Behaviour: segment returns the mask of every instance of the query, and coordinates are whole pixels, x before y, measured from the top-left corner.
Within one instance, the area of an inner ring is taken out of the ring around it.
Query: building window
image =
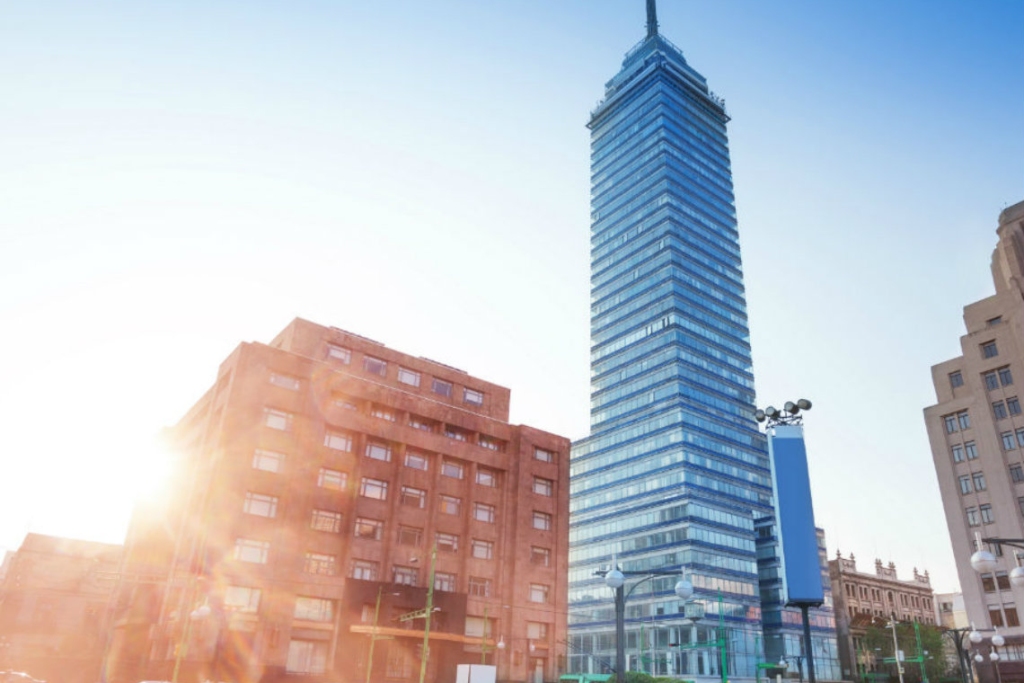
[[[369,414],[373,417],[391,422],[397,422],[397,416],[395,412],[384,406],[377,404],[372,404],[370,408]]]
[[[1017,397],[1011,397],[1006,400],[1007,407],[1010,415],[1021,415],[1021,408],[1020,403]]]
[[[996,590],[995,586],[995,582],[992,574],[982,574],[981,579],[983,591],[987,593],[992,593]]]
[[[351,360],[351,351],[348,349],[340,346],[329,344],[328,347],[328,358],[339,361],[347,365]]]
[[[261,595],[261,590],[256,588],[236,586],[227,586],[224,591],[223,602],[225,609],[229,611],[245,613],[254,613],[258,612]]]
[[[496,510],[495,506],[478,502],[474,504],[473,516],[476,521],[488,523],[494,523]]]
[[[981,514],[981,520],[983,524],[989,524],[994,522],[994,519],[991,505],[986,504],[979,506],[980,516]]]
[[[460,479],[464,478],[464,466],[460,463],[449,460],[444,460],[442,463],[441,472],[442,476]]]
[[[1020,626],[1020,620],[1019,615],[1014,604],[1004,604],[1003,607],[1007,627],[1013,627]]]
[[[999,382],[997,374],[995,371],[990,371],[982,374],[985,387],[990,391],[995,390],[999,388]]]
[[[954,462],[962,462],[964,459],[963,447],[960,443],[956,445],[952,446],[952,456]]]
[[[996,585],[999,590],[1010,590],[1010,584],[1007,571],[1000,571],[995,573],[995,577]]]
[[[552,517],[550,514],[538,511],[533,511],[533,528],[547,531],[551,530],[552,522]]]
[[[365,372],[381,376],[386,376],[387,370],[387,361],[369,356],[364,356],[363,361],[363,368]]]
[[[382,540],[384,525],[383,521],[361,517],[356,519],[354,531],[356,537],[364,539],[375,540]]]
[[[399,367],[398,372],[398,382],[415,387],[420,387],[421,377],[420,373],[403,367]]]
[[[393,567],[393,583],[411,586],[418,586],[418,571],[416,568],[397,565]]]
[[[350,435],[338,432],[326,432],[324,440],[324,445],[331,449],[346,452],[350,452],[352,448],[352,439]]]
[[[423,533],[423,529],[419,528],[400,526],[398,534],[398,541],[400,545],[413,546],[419,547],[422,543]]]
[[[959,485],[961,494],[968,494],[972,492],[971,485],[971,480],[969,475],[963,475],[958,478]]]
[[[943,417],[945,428],[946,433],[954,433],[958,431],[958,426],[957,421],[955,415],[948,415]]]
[[[365,455],[370,458],[373,459],[386,462],[390,462],[392,453],[391,446],[386,443],[375,441],[369,441],[366,446]]]
[[[463,401],[467,404],[478,406],[483,406],[484,394],[478,391],[466,388],[464,388],[463,395]]]
[[[325,641],[314,641],[290,640],[286,666],[287,673],[313,675],[325,674],[329,648],[329,643]]]
[[[976,491],[982,491],[986,490],[986,482],[984,474],[985,473],[979,472],[972,474],[973,483]]]
[[[333,601],[321,598],[298,596],[295,603],[293,615],[293,619],[320,622],[333,622]]]
[[[478,440],[478,444],[482,447],[493,451],[504,452],[504,444],[499,440],[488,437],[483,435],[479,435]]]
[[[538,477],[534,477],[533,484],[533,492],[536,494],[549,497],[553,495],[553,481],[548,479]]]
[[[997,370],[1002,387],[1009,386],[1013,384],[1013,380],[1012,373],[1009,367],[1004,367]]]
[[[338,533],[341,531],[342,517],[341,513],[332,511],[315,509],[312,511],[310,527],[312,530],[333,533]]]
[[[335,556],[321,553],[306,552],[304,558],[304,567],[303,571],[308,574],[321,575],[335,575]]]
[[[999,606],[988,606],[989,615],[993,628],[996,628],[1004,626],[1003,616]]]
[[[555,455],[552,451],[540,448],[534,448],[534,459],[543,462],[549,463],[553,463],[555,459]]]
[[[972,507],[966,509],[967,522],[970,527],[974,527],[979,526],[980,522],[978,516],[976,508]]]
[[[1009,467],[1011,478],[1014,483],[1024,481],[1024,467],[1020,464],[1014,464]]]
[[[468,590],[469,595],[479,597],[490,597],[492,592],[492,584],[490,579],[479,577],[469,577]]]
[[[363,497],[382,501],[387,499],[388,482],[371,478],[364,477],[361,481],[359,494]]]
[[[960,371],[956,371],[949,374],[949,378],[950,384],[952,388],[957,388],[963,385],[963,379],[962,375]]]
[[[252,466],[255,469],[271,472],[280,472],[283,464],[284,454],[267,450],[255,449]]]
[[[437,378],[433,378],[431,388],[433,393],[443,396],[451,399],[453,386],[451,383]]]
[[[445,495],[440,495],[440,511],[442,514],[459,515],[461,511],[461,499]]]
[[[493,559],[493,554],[494,546],[493,542],[477,539],[473,539],[471,543],[471,556],[478,559]]]
[[[289,413],[274,409],[264,408],[264,425],[270,428],[283,431],[290,431],[293,419],[293,415]]]
[[[445,436],[451,439],[464,442],[469,442],[469,434],[466,432],[456,427],[450,425],[446,425],[444,431]]]
[[[270,544],[268,542],[242,538],[238,538],[235,543],[234,550],[234,559],[239,561],[258,564],[266,564],[268,557]]]
[[[276,516],[278,497],[250,492],[246,492],[243,507],[243,512],[257,516],[272,518]]]
[[[983,357],[987,359],[998,356],[998,351],[997,346],[995,341],[989,341],[981,345],[981,349]]]
[[[379,573],[379,563],[370,561],[355,559],[352,563],[350,578],[369,581],[376,581]]]
[[[416,451],[410,449],[406,452],[404,460],[404,465],[409,468],[423,471],[427,471],[429,468],[429,457],[427,454]]]
[[[332,400],[333,405],[350,411],[359,412],[359,407],[355,399],[342,395],[335,395]]]
[[[531,640],[547,640],[548,636],[548,624],[536,622],[527,622],[527,638]]]
[[[976,447],[974,441],[964,442],[964,448],[967,460],[972,460],[978,458]]]
[[[396,648],[390,648],[387,653],[385,672],[386,679],[407,679],[413,677],[413,663],[409,655],[406,651]]]
[[[1013,432],[1005,432],[1001,434],[1002,443],[1004,450],[1012,450],[1016,448],[1016,440],[1015,436]]]
[[[431,420],[415,415],[410,415],[408,425],[415,429],[428,432],[437,432],[437,423]]]
[[[439,572],[435,572],[434,587],[435,591],[456,592],[457,575],[448,573]]]
[[[426,491],[408,486],[401,486],[400,505],[413,507],[421,509],[425,507]]]
[[[270,384],[291,390],[298,390],[300,387],[300,381],[296,378],[275,373],[270,374]]]
[[[962,430],[970,428],[970,424],[969,413],[965,410],[957,413],[957,417],[961,431]]]
[[[551,551],[547,548],[532,546],[531,549],[531,563],[547,567],[551,565]]]
[[[529,601],[537,603],[548,603],[549,586],[541,584],[530,584],[530,592]]]
[[[317,486],[324,489],[341,491],[344,490],[347,482],[347,474],[336,470],[324,468],[319,469]]]
[[[478,467],[476,474],[476,483],[483,486],[492,487],[497,487],[497,474],[495,471],[482,467]]]
[[[444,552],[458,552],[459,539],[458,536],[452,534],[437,532],[435,535],[435,541],[437,549]]]
[[[1004,419],[1008,417],[1005,403],[1002,401],[992,402],[992,407],[993,413],[996,419]]]

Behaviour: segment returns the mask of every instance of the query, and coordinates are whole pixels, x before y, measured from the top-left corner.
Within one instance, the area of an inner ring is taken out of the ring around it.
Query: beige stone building
[[[920,573],[914,567],[911,580],[900,580],[893,562],[884,565],[880,559],[875,560],[874,573],[858,572],[854,553],[845,559],[838,550],[836,558],[828,562],[835,610],[837,638],[844,680],[856,676],[858,658],[861,648],[861,639],[872,624],[886,622],[894,615],[898,621],[917,621],[923,624],[936,625],[934,599],[928,572]]]
[[[978,575],[968,563],[975,548],[975,537],[1024,538],[1024,414],[1020,405],[1024,394],[1024,201],[1002,211],[997,225],[998,242],[992,257],[991,268],[996,294],[965,306],[963,317],[967,333],[960,338],[962,354],[931,368],[938,403],[925,409],[924,414],[947,523],[954,552],[968,620],[981,629],[999,629],[1007,641],[1000,668],[1004,678],[1024,675],[1021,645],[1024,641],[1020,610],[1024,602],[1024,590],[1012,588],[1007,577],[1015,562],[1011,549],[990,548],[999,556],[1001,566],[994,574]]]

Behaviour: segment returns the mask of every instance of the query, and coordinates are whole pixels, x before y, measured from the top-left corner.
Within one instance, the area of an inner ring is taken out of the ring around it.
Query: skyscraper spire
[[[647,38],[655,37],[658,33],[658,26],[656,6],[656,0],[647,0],[646,4],[647,16]]]

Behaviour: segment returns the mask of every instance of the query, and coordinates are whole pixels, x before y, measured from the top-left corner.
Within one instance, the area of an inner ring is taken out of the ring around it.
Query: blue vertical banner
[[[798,425],[776,425],[768,429],[769,456],[771,461],[773,490],[775,497],[777,535],[780,543],[783,586],[787,604],[821,605],[824,598],[806,451],[802,427]]]

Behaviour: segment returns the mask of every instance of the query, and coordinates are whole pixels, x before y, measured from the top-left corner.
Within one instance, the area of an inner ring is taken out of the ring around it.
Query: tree
[[[922,652],[919,652],[913,622],[899,622],[896,628],[899,649],[903,651],[906,660],[911,660],[922,655],[929,680],[934,683],[947,673],[947,660],[944,650],[945,643],[940,629],[935,626],[919,624],[919,628]],[[873,655],[876,664],[875,668],[880,671],[891,670],[896,679],[895,664],[884,664],[881,659],[894,657],[894,650],[892,630],[883,619],[877,618],[868,628],[862,642],[869,661]],[[915,661],[903,661],[905,683],[917,683],[922,680],[920,662]]]

